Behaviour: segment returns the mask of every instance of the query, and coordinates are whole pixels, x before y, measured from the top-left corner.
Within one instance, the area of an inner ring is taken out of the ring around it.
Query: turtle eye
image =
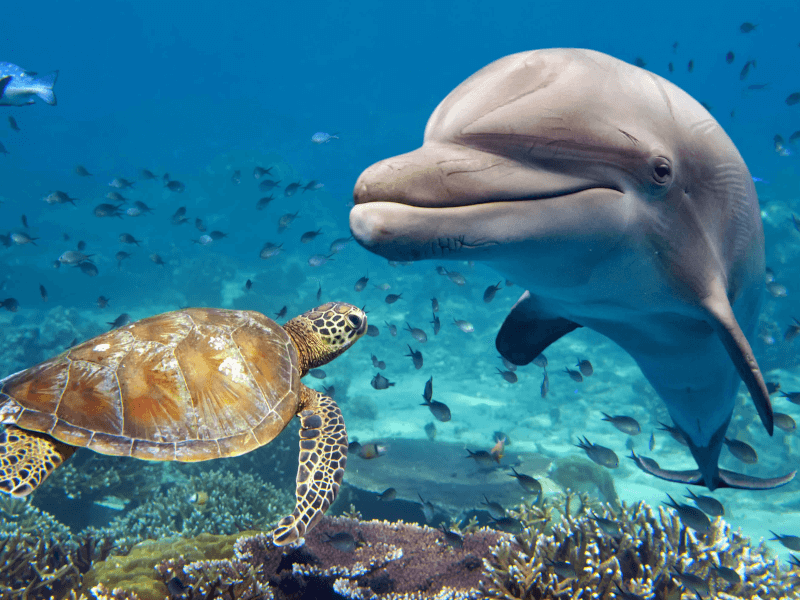
[[[362,322],[362,320],[359,316],[351,314],[347,317],[351,324],[357,329],[361,326]]]

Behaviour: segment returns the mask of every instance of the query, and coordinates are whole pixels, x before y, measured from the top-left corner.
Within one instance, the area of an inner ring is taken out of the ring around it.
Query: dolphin
[[[653,73],[596,51],[577,49],[543,49],[506,56],[486,66],[455,88],[437,107],[428,121],[420,149],[370,165],[356,181],[349,225],[356,240],[366,249],[391,260],[452,259],[485,261],[526,290],[501,326],[495,343],[502,356],[518,365],[527,364],[556,340],[579,327],[590,327],[614,341],[633,357],[666,406],[676,426],[685,436],[698,468],[679,472],[661,468],[653,459],[632,455],[639,468],[665,480],[717,488],[769,489],[788,483],[796,472],[767,480],[719,469],[718,460],[740,382],[744,380],[766,431],[773,435],[773,413],[766,386],[748,340],[754,336],[765,287],[764,239],[757,196],[751,176],[737,148],[708,111],[680,88]]]

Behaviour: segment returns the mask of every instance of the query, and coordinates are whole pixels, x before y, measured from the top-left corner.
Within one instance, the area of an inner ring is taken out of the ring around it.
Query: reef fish
[[[738,150],[719,124],[699,102],[662,77],[594,50],[545,49],[511,55],[493,62],[457,87],[436,108],[426,126],[422,148],[369,166],[356,180],[350,230],[361,246],[394,262],[426,259],[483,260],[525,289],[501,328],[495,343],[502,356],[517,364],[527,364],[551,344],[580,326],[601,332],[629,352],[661,398],[677,428],[685,435],[698,469],[682,471],[659,469],[636,456],[637,466],[657,477],[686,484],[751,489],[773,488],[788,483],[796,472],[767,480],[719,469],[718,460],[741,380],[745,382],[766,431],[773,434],[773,415],[767,389],[751,347],[764,295],[765,262],[763,230],[754,182]]]

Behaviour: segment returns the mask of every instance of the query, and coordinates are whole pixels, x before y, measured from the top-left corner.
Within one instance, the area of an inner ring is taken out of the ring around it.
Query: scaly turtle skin
[[[0,491],[19,497],[29,494],[79,446],[104,454],[154,460],[197,461],[241,455],[272,441],[297,414],[302,422],[295,511],[280,521],[272,536],[277,546],[292,543],[313,527],[336,497],[344,472],[348,442],[343,416],[333,399],[303,385],[300,380],[310,369],[326,364],[343,352],[367,331],[367,318],[363,311],[346,303],[328,303],[290,320],[283,327],[258,312],[195,308],[153,316],[96,337],[38,365],[0,380],[0,422],[7,425],[0,439]]]

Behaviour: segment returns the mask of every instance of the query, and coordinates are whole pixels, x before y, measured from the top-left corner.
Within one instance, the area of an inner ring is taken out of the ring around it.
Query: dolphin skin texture
[[[662,479],[717,488],[769,489],[789,482],[795,473],[766,480],[719,469],[718,460],[740,382],[744,380],[768,434],[773,433],[773,413],[766,386],[748,340],[754,336],[765,286],[764,237],[754,182],[737,148],[708,111],[681,89],[659,76],[596,51],[576,49],[545,49],[505,56],[477,72],[451,92],[430,116],[420,149],[376,163],[364,171],[356,182],[350,224],[355,239],[368,250],[392,260],[452,259],[484,261],[527,290],[513,308],[499,332],[495,345],[503,356],[515,364],[527,364],[553,342],[578,327],[590,327],[626,349],[663,400],[675,424],[685,436],[699,469],[676,471],[662,469],[653,459],[632,455],[638,467]]]

